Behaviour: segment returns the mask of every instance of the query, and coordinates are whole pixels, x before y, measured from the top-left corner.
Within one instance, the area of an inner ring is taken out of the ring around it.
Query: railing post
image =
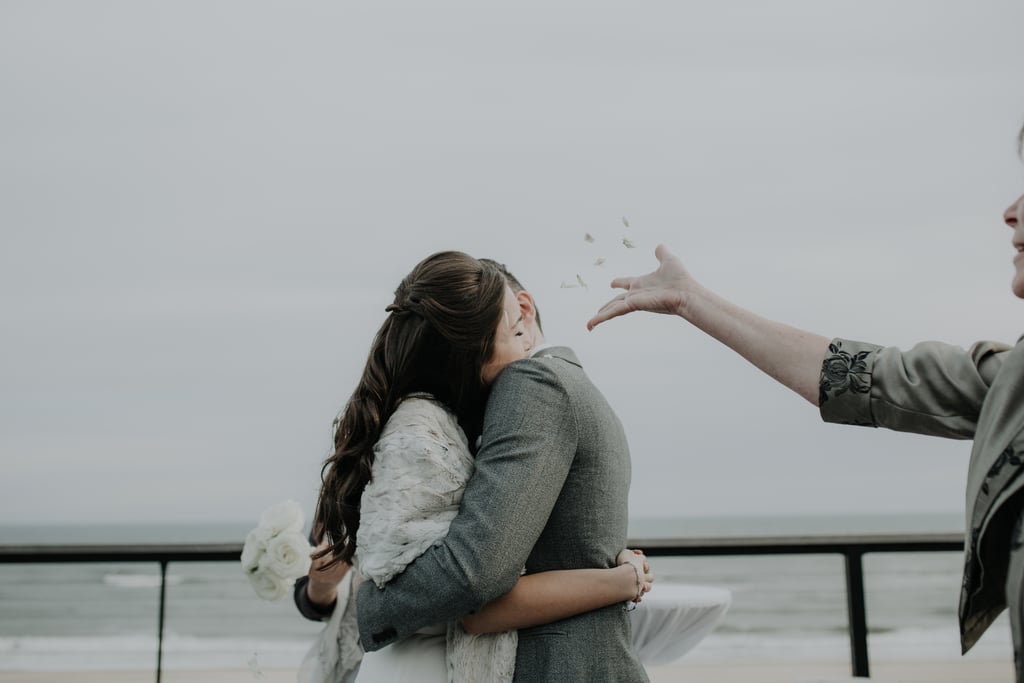
[[[167,560],[160,560],[161,573],[159,606],[158,613],[158,643],[156,673],[156,683],[161,683],[162,669],[162,652],[164,628],[165,603],[166,593],[166,582]]]
[[[867,634],[866,611],[861,551],[847,548],[844,552],[846,571],[848,607],[848,615],[851,645],[852,674],[856,677],[869,677],[869,670],[867,640]]]

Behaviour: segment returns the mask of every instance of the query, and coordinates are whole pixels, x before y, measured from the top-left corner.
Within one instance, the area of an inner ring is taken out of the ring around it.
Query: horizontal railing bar
[[[959,533],[935,533],[931,534],[888,534],[832,536],[807,536],[692,538],[634,538],[629,540],[629,547],[642,549],[648,556],[739,555],[762,554],[812,554],[888,552],[926,552],[963,550],[964,536]]]
[[[958,551],[963,549],[964,536],[959,533],[931,533],[927,534],[882,534],[728,537],[675,537],[633,538],[628,541],[629,547],[640,548],[649,556],[735,555],[758,554],[819,554],[840,553]],[[68,544],[0,545],[0,563],[97,562],[149,562],[230,561],[239,559],[242,543],[191,543],[187,544]]]
[[[59,563],[82,562],[184,562],[207,561],[238,561],[243,544],[237,543],[219,543],[215,544],[171,544],[119,545],[112,544],[94,545],[0,545],[0,563]]]

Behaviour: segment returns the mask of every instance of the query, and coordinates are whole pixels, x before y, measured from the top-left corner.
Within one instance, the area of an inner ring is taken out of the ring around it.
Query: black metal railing
[[[161,683],[166,591],[166,578],[167,566],[170,562],[239,561],[242,544],[230,543],[225,544],[93,545],[46,545],[28,546],[0,545],[0,563],[159,563],[161,573],[157,630],[158,641],[156,656],[156,682]]]
[[[933,533],[929,534],[885,534],[829,536],[784,536],[777,537],[672,539],[664,538],[630,539],[630,547],[642,548],[648,556],[715,556],[740,555],[817,554],[839,554],[844,557],[852,674],[856,677],[869,677],[866,607],[862,559],[865,553],[898,552],[930,552],[963,550],[963,535],[958,533]]]
[[[825,536],[795,536],[732,538],[633,538],[628,547],[641,548],[650,556],[706,556],[816,554],[838,554],[844,556],[852,673],[856,677],[867,677],[869,673],[866,608],[862,560],[866,553],[958,551],[963,549],[963,535],[958,533],[888,534]],[[161,682],[167,565],[172,562],[238,561],[242,544],[228,544],[94,545],[40,545],[28,546],[0,545],[0,563],[59,563],[98,562],[155,563],[160,565],[161,575],[157,629],[156,682]]]

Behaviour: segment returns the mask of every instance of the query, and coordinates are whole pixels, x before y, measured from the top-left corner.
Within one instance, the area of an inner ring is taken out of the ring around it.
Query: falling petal
[[[252,656],[248,661],[249,668],[254,678],[261,679],[266,677],[266,675],[260,667],[258,659],[258,652],[254,652]]]
[[[576,288],[580,286],[577,284],[564,281],[562,281],[561,286],[561,288]]]
[[[593,265],[598,266],[603,266],[607,259],[603,258],[599,258],[597,259],[596,259]]]
[[[623,237],[622,240],[623,245],[627,248],[631,249],[636,247],[635,243],[627,237]]]
[[[629,228],[630,224],[628,220],[624,215],[621,219],[625,227]]]
[[[587,290],[588,286],[584,281],[578,273],[576,277],[578,284]]]
[[[587,243],[592,243],[596,240],[595,239],[589,232],[584,234],[584,241],[589,242]]]

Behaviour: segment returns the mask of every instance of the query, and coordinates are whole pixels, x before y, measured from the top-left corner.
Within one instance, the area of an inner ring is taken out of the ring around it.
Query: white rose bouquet
[[[262,514],[258,525],[246,537],[241,555],[241,565],[258,596],[267,600],[278,600],[286,595],[296,579],[307,574],[312,563],[311,554],[314,550],[302,532],[304,522],[302,510],[298,503],[289,500],[273,506]]]

